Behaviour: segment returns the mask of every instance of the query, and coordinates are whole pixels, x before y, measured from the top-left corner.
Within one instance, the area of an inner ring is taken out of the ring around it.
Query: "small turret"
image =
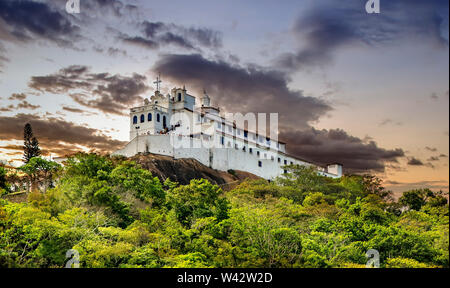
[[[204,94],[202,98],[202,106],[207,107],[211,106],[210,105],[210,98],[207,94],[205,89],[204,92],[203,90]]]

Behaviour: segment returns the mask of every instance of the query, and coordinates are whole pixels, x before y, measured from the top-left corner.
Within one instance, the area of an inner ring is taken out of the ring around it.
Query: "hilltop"
[[[248,179],[260,179],[260,177],[248,172],[236,170],[220,171],[206,166],[194,159],[177,159],[167,156],[152,154],[140,154],[127,159],[134,161],[142,166],[142,168],[150,171],[152,175],[158,177],[160,181],[164,182],[167,178],[180,184],[185,185],[189,184],[192,179],[206,179],[210,182],[218,185],[227,190],[232,187],[223,187],[226,186],[234,186],[243,180]]]

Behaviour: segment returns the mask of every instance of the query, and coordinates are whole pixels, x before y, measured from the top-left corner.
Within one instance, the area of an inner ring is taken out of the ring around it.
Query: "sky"
[[[333,162],[343,163],[345,173],[372,173],[383,179],[386,187],[395,192],[424,187],[448,192],[449,180],[449,61],[448,0],[380,0],[380,13],[367,14],[364,0],[244,1],[148,1],[102,0],[80,1],[80,13],[73,14],[66,11],[66,0],[41,1],[35,0],[0,0],[0,159],[16,165],[21,165],[24,124],[30,123],[45,155],[60,156],[78,151],[110,152],[120,148],[129,140],[129,108],[139,105],[153,94],[156,75],[161,72],[163,94],[184,84],[190,94],[200,97],[205,88],[214,103],[227,112],[262,112],[279,114],[280,139],[287,142],[288,153],[322,164]]]

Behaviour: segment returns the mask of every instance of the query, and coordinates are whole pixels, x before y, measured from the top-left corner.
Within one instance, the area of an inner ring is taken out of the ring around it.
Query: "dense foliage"
[[[80,267],[366,267],[366,252],[370,249],[379,250],[381,267],[449,267],[449,208],[445,197],[428,189],[408,191],[396,202],[391,199],[377,178],[369,176],[345,176],[338,180],[318,176],[313,169],[297,166],[287,166],[289,173],[270,183],[264,180],[245,181],[229,193],[203,179],[191,181],[189,185],[180,185],[169,180],[162,183],[148,171],[125,159],[104,157],[93,154],[79,154],[69,159],[58,175],[55,187],[39,192],[30,192],[27,203],[15,203],[0,199],[0,267],[64,267],[68,249],[79,251]]]

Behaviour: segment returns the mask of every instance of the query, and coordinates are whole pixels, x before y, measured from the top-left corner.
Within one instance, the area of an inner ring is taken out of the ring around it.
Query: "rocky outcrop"
[[[168,178],[173,181],[177,182],[184,185],[189,183],[191,179],[206,179],[212,183],[220,185],[223,189],[225,186],[229,189],[233,187],[232,183],[236,183],[236,185],[244,179],[259,179],[259,177],[253,174],[247,172],[236,170],[226,172],[213,169],[206,166],[194,159],[176,159],[166,156],[151,154],[147,154],[145,155],[137,155],[130,158],[130,160],[134,161],[142,166],[142,168],[147,169],[152,172],[153,175],[158,177],[162,181]]]

